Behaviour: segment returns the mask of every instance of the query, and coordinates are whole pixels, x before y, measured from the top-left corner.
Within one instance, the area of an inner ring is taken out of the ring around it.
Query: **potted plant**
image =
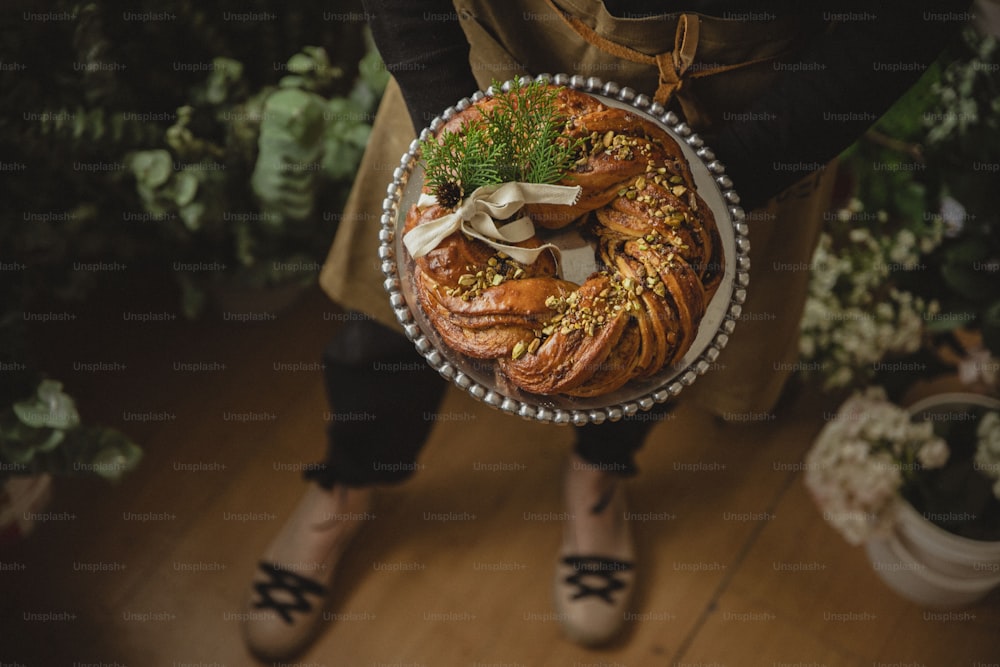
[[[988,593],[1000,583],[1000,400],[980,394],[955,393],[931,396],[905,409],[889,401],[882,387],[870,387],[851,396],[823,428],[806,457],[805,483],[826,520],[852,544],[864,544],[877,573],[890,587],[910,599],[923,604],[947,606],[972,603]]]
[[[286,62],[287,75],[250,96],[240,61],[217,56],[208,77],[192,96],[192,103],[178,109],[176,122],[165,132],[165,147],[130,152],[125,158],[146,213],[169,223],[163,226],[167,243],[175,249],[172,268],[182,288],[182,307],[187,316],[199,315],[210,293],[232,310],[247,309],[239,301],[248,289],[264,295],[263,310],[269,310],[315,280],[337,221],[335,211],[339,211],[368,139],[374,108],[389,77],[369,40],[369,50],[359,64],[360,74],[347,95],[337,94],[344,72],[331,63],[324,48],[306,47]]]
[[[842,157],[840,174],[844,192],[839,209],[830,213],[813,259],[810,292],[803,317],[800,344],[803,374],[820,380],[825,390],[843,391],[877,383],[898,399],[915,381],[956,373],[971,390],[987,391],[996,386],[1000,341],[1000,193],[994,186],[1000,166],[1000,71],[997,67],[998,41],[969,29],[892,109]]]
[[[116,429],[82,425],[74,400],[65,393],[60,382],[44,378],[37,386],[34,396],[13,402],[0,413],[0,542],[28,534],[33,524],[33,515],[41,511],[48,500],[52,475],[94,475],[114,482],[137,465],[142,456],[141,448]]]
[[[906,279],[910,274],[923,273],[926,256],[941,244],[944,227],[939,217],[913,219],[890,213],[884,209],[868,210],[860,200],[854,199],[829,215],[812,258],[809,292],[801,323],[799,346],[802,375],[808,379],[817,380],[826,391],[843,391],[865,386],[880,376],[880,369],[891,368],[890,380],[898,381],[912,365],[908,359],[926,345],[925,324],[941,309],[937,301],[922,296],[919,290],[908,285]]]
[[[0,268],[25,284],[44,285],[48,296],[81,299],[98,287],[134,286],[140,280],[158,293],[171,292],[171,279],[181,287],[179,311],[195,317],[218,287],[257,290],[313,282],[337,225],[381,90],[389,76],[366,34],[360,0],[340,2],[345,20],[327,20],[328,2],[305,0],[290,8],[272,0],[262,0],[255,8],[267,21],[226,21],[216,8],[181,2],[127,12],[108,0],[84,3],[56,0],[49,9],[67,20],[37,21],[0,16],[0,100],[19,113],[0,115],[0,143],[8,195],[0,215]]]

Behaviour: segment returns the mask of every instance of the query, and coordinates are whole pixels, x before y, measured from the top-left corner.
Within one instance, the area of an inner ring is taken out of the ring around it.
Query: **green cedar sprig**
[[[462,133],[445,132],[440,138],[432,138],[421,142],[421,152],[425,165],[425,181],[440,203],[449,208],[454,208],[466,194],[483,185],[503,182],[495,164],[495,149],[483,124],[478,122],[468,124]]]
[[[557,90],[536,81],[504,93],[497,93],[495,107],[484,111],[481,118],[466,125],[461,134],[449,133],[421,142],[421,152],[425,167],[427,185],[442,205],[453,209],[468,194],[481,186],[508,182],[553,183],[560,181],[573,166],[580,141],[563,136],[565,119],[558,111],[556,103]],[[494,81],[494,88],[499,90],[500,84]]]

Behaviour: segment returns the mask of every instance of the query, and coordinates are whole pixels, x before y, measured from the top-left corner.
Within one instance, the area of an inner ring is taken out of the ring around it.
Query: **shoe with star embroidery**
[[[596,503],[574,507],[570,492],[569,515],[564,527],[564,537],[557,564],[554,581],[554,605],[564,633],[574,642],[587,646],[599,646],[613,640],[624,625],[625,613],[630,603],[635,581],[634,550],[629,525],[625,518],[626,508],[624,490],[619,482],[612,482]]]
[[[295,656],[308,646],[322,627],[330,589],[340,557],[361,526],[372,516],[369,511],[371,491],[367,489],[350,489],[340,485],[328,490],[310,483],[309,489],[259,562],[244,609],[242,629],[245,643],[254,656],[266,661],[280,661]]]

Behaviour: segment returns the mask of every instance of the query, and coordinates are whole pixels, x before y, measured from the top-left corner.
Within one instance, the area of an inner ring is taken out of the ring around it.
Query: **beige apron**
[[[788,56],[816,28],[783,21],[748,22],[688,14],[639,19],[611,17],[600,0],[508,0],[501,4],[482,0],[455,0],[455,7],[471,46],[470,63],[479,86],[485,89],[494,79],[505,80],[528,74],[567,72],[614,81],[650,95],[682,115],[711,144],[712,130],[763,93],[776,74],[774,59]],[[683,394],[729,419],[766,419],[797,357],[798,326],[808,286],[808,265],[830,197],[834,170],[828,167],[794,185],[760,209],[750,212],[751,284],[742,319],[714,367]],[[361,311],[392,327],[400,328],[386,297],[377,249],[381,206],[392,172],[415,135],[397,86],[389,85],[375,120],[372,136],[319,281],[331,298],[346,308]],[[456,100],[442,100],[442,110]],[[779,165],[760,165],[764,168],[783,168]]]

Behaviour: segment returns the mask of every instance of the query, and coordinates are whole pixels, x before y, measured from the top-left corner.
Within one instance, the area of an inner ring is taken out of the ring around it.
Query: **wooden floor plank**
[[[848,653],[877,659],[887,664],[974,665],[978,661],[986,664],[1000,656],[1000,639],[997,635],[1000,595],[995,594],[980,604],[957,610],[926,609],[899,596],[880,581],[862,547],[851,547],[827,525],[808,495],[799,478],[776,509],[777,518],[764,529],[728,589],[733,594],[768,606],[779,618],[792,619],[804,634],[825,638],[826,642]]]
[[[801,458],[820,425],[829,400],[798,391],[774,413],[725,424],[684,402],[655,428],[638,458],[641,474],[627,483],[641,581],[621,640],[603,650],[586,650],[563,640],[551,603],[551,575],[561,538],[561,479],[573,438],[572,427],[552,427],[512,418],[450,389],[414,478],[403,484],[378,489],[371,521],[345,556],[334,589],[328,626],[312,648],[291,665],[587,666],[824,664],[829,666],[874,664],[971,665],[997,661],[1000,606],[996,595],[969,610],[976,618],[937,617],[893,596],[877,579],[861,550],[849,547],[827,527],[801,486]],[[30,538],[0,551],[0,617],[5,639],[0,661],[42,666],[95,662],[129,665],[254,664],[239,639],[239,613],[257,558],[303,491],[299,468],[322,455],[325,405],[321,376],[312,365],[337,322],[324,298],[315,291],[273,321],[246,324],[216,320],[137,325],[115,320],[125,305],[111,305],[75,326],[76,352],[54,345],[67,331],[43,330],[40,341],[54,349],[50,368],[72,387],[84,413],[126,430],[143,443],[146,453],[142,466],[115,486],[88,479],[58,479],[50,511],[70,513],[75,519],[42,523]],[[128,367],[112,375],[73,371],[73,358],[120,361]],[[141,422],[122,418],[126,412],[166,412],[175,419]],[[175,361],[204,363],[214,370],[177,371]],[[233,414],[269,415],[247,423],[225,418]],[[63,641],[49,641],[54,628]]]
[[[803,634],[795,618],[781,615],[762,603],[744,599],[736,593],[727,593],[714,608],[689,649],[673,663],[674,667],[703,666],[711,665],[739,667],[867,667],[873,664],[871,660],[860,655],[852,655],[826,642],[824,636]]]

